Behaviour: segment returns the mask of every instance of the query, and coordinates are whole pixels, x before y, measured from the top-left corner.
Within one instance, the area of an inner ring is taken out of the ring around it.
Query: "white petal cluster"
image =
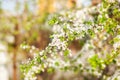
[[[119,40],[119,41],[115,42],[113,45],[114,49],[120,48],[120,39],[120,35],[117,35],[115,38]]]
[[[61,37],[62,34],[60,35],[55,34],[55,35],[52,36],[54,37],[52,41],[49,45],[50,46],[57,47],[58,51],[60,49],[65,50],[67,46],[66,45],[66,41],[62,41],[58,38]]]

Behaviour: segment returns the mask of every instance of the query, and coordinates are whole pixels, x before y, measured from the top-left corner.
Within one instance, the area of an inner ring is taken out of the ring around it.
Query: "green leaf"
[[[68,56],[69,52],[69,50],[65,50],[64,52],[64,56]]]
[[[53,25],[57,22],[57,18],[55,17],[54,17],[50,20],[49,21],[48,23],[51,25]]]
[[[60,65],[59,62],[55,62],[55,65],[58,66]]]
[[[54,72],[54,68],[51,67],[47,69],[47,72],[50,73]]]
[[[88,29],[88,33],[92,36],[90,37],[94,37],[95,35],[94,31],[90,29]]]

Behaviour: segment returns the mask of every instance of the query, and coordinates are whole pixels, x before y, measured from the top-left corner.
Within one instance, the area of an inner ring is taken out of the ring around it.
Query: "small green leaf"
[[[69,50],[65,50],[64,52],[64,56],[68,56],[69,52]]]
[[[49,21],[48,23],[51,25],[53,25],[57,22],[57,18],[55,17],[54,17],[50,20]]]
[[[47,72],[50,73],[54,72],[54,68],[51,67],[47,69]]]
[[[59,62],[55,62],[55,65],[58,66],[60,65]]]

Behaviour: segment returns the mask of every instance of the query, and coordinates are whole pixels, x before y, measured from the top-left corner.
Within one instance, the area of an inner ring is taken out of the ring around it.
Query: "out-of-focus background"
[[[33,57],[34,53],[30,53],[29,51],[21,49],[20,46],[21,44],[26,43],[34,46],[40,50],[44,49],[50,41],[50,37],[49,39],[50,34],[52,34],[51,26],[48,25],[47,21],[49,18],[49,16],[55,13],[63,10],[80,9],[84,8],[85,7],[89,7],[94,6],[101,2],[101,0],[0,0],[0,80],[23,80],[22,74],[21,74],[20,70],[20,66],[21,62],[28,59]],[[75,41],[71,44],[70,48],[75,52],[80,49],[80,46],[76,46],[77,44],[77,42]],[[44,80],[44,77],[49,76],[46,74],[42,74],[39,76],[43,76],[40,80]],[[48,80],[53,80],[49,78]]]

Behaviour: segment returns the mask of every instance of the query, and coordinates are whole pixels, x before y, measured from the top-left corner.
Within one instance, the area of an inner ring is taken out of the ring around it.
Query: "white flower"
[[[114,49],[116,49],[120,47],[120,40],[120,35],[117,35],[115,38],[119,39],[119,41],[115,42],[113,45]]]

